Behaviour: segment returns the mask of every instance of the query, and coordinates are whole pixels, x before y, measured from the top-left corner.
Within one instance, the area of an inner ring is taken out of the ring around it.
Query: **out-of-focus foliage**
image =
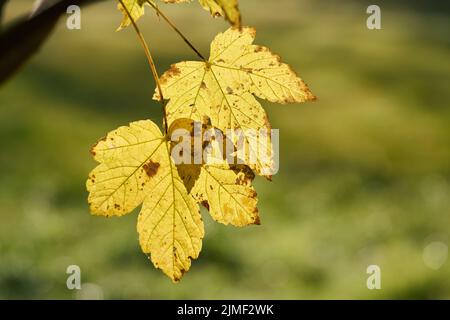
[[[363,1],[288,0],[274,1],[246,0],[239,4],[247,23],[258,28],[258,43],[268,43],[306,79],[320,100],[311,105],[283,106],[263,102],[274,128],[281,128],[281,170],[270,185],[258,177],[255,182],[258,191],[262,225],[238,230],[214,223],[204,212],[207,247],[181,284],[174,286],[149,266],[135,242],[135,217],[130,215],[119,219],[92,218],[86,205],[85,174],[94,166],[87,153],[95,138],[126,122],[150,117],[158,123],[161,116],[159,104],[149,101],[148,88],[155,88],[132,29],[117,34],[113,31],[121,19],[108,2],[83,9],[82,31],[69,31],[62,24],[44,48],[20,74],[0,89],[0,134],[3,143],[0,157],[0,298],[81,298],[102,295],[106,298],[450,298],[449,260],[436,270],[429,267],[443,255],[428,249],[431,242],[449,244],[450,144],[449,77],[449,19],[444,10],[421,10],[408,2],[403,5],[381,0],[383,30],[370,32],[365,26],[367,2]],[[163,6],[164,10],[203,52],[207,52],[210,38],[229,27],[227,22],[214,21],[195,6]],[[149,17],[140,21],[150,43],[155,48],[160,74],[174,61],[194,59],[193,55],[160,20]],[[74,293],[66,288],[66,269],[71,263],[81,266],[83,290]],[[366,267],[371,264],[379,264],[382,272],[382,291],[366,289]],[[30,1],[13,1],[6,13],[7,19],[30,6]]]

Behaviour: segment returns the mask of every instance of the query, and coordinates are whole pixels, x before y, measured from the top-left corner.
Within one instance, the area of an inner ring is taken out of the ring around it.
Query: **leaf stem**
[[[127,7],[124,5],[123,0],[118,0],[129,18],[140,41],[145,53],[150,68],[158,90],[160,100],[158,100],[162,103],[164,122],[165,135],[168,131],[167,113],[166,110],[166,103],[164,102],[164,98],[159,78],[154,61],[152,56],[148,45],[144,37],[136,23],[130,13]]]
[[[197,55],[199,57],[204,61],[206,61],[205,57],[198,51],[195,47],[184,35],[174,24],[156,5],[149,0],[145,0],[157,13],[159,15],[167,22],[170,26],[184,41]]]

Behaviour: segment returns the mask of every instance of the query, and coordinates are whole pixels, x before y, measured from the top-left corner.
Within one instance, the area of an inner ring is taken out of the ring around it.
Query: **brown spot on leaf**
[[[246,28],[249,32],[253,39],[254,38],[256,37],[256,29],[254,28]],[[237,6],[236,7],[237,9]]]
[[[201,205],[207,209],[209,212],[210,208],[209,204],[207,200],[205,200],[201,202]]]
[[[118,204],[114,204],[114,208],[118,210],[122,209],[120,208],[122,207]]]
[[[269,131],[272,129],[271,124],[266,114],[263,119],[264,123],[264,125],[267,129]]]
[[[256,53],[264,51],[265,48],[261,46],[257,45],[256,44],[254,52],[256,52]]]
[[[245,176],[246,175],[240,174],[239,173],[235,181],[236,186],[237,185],[246,185],[248,181]]]
[[[90,152],[93,157],[97,156],[96,155],[96,153],[94,149],[97,147],[100,142],[105,141],[106,141],[107,137],[108,136],[105,136],[100,139],[90,148]]]
[[[161,84],[165,84],[167,81],[167,80],[180,74],[181,72],[179,68],[174,64],[172,65],[171,65],[170,69],[166,71],[166,72],[160,79]]]
[[[143,166],[143,168],[146,173],[148,177],[153,177],[157,172],[160,166],[160,164],[158,163],[156,163],[150,160],[150,161]]]

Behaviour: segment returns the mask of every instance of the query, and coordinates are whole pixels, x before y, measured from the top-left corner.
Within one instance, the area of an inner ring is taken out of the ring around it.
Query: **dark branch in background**
[[[4,9],[5,5],[8,0],[0,0],[0,31],[2,30],[3,14]]]
[[[0,34],[0,85],[10,78],[31,56],[35,54],[46,40],[56,25],[61,15],[66,14],[67,7],[71,5],[77,5],[82,6],[104,0],[62,0],[31,17],[27,16],[18,19],[2,30]],[[7,0],[0,0],[0,15],[3,7]]]

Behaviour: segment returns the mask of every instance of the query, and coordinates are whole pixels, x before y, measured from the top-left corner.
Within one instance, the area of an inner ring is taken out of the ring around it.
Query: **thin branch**
[[[170,26],[184,41],[203,61],[207,61],[204,57],[195,47],[183,34],[174,24],[155,4],[148,0],[146,0],[149,5],[153,7],[153,8],[157,13],[159,15],[167,22]]]
[[[166,135],[168,131],[168,126],[166,109],[166,105],[164,101],[164,98],[155,64],[153,59],[148,45],[144,37],[136,23],[130,13],[127,7],[124,5],[123,0],[118,0],[122,6],[131,22],[145,52],[147,59],[149,65],[159,93],[160,101],[162,103],[164,120],[164,127]]]

